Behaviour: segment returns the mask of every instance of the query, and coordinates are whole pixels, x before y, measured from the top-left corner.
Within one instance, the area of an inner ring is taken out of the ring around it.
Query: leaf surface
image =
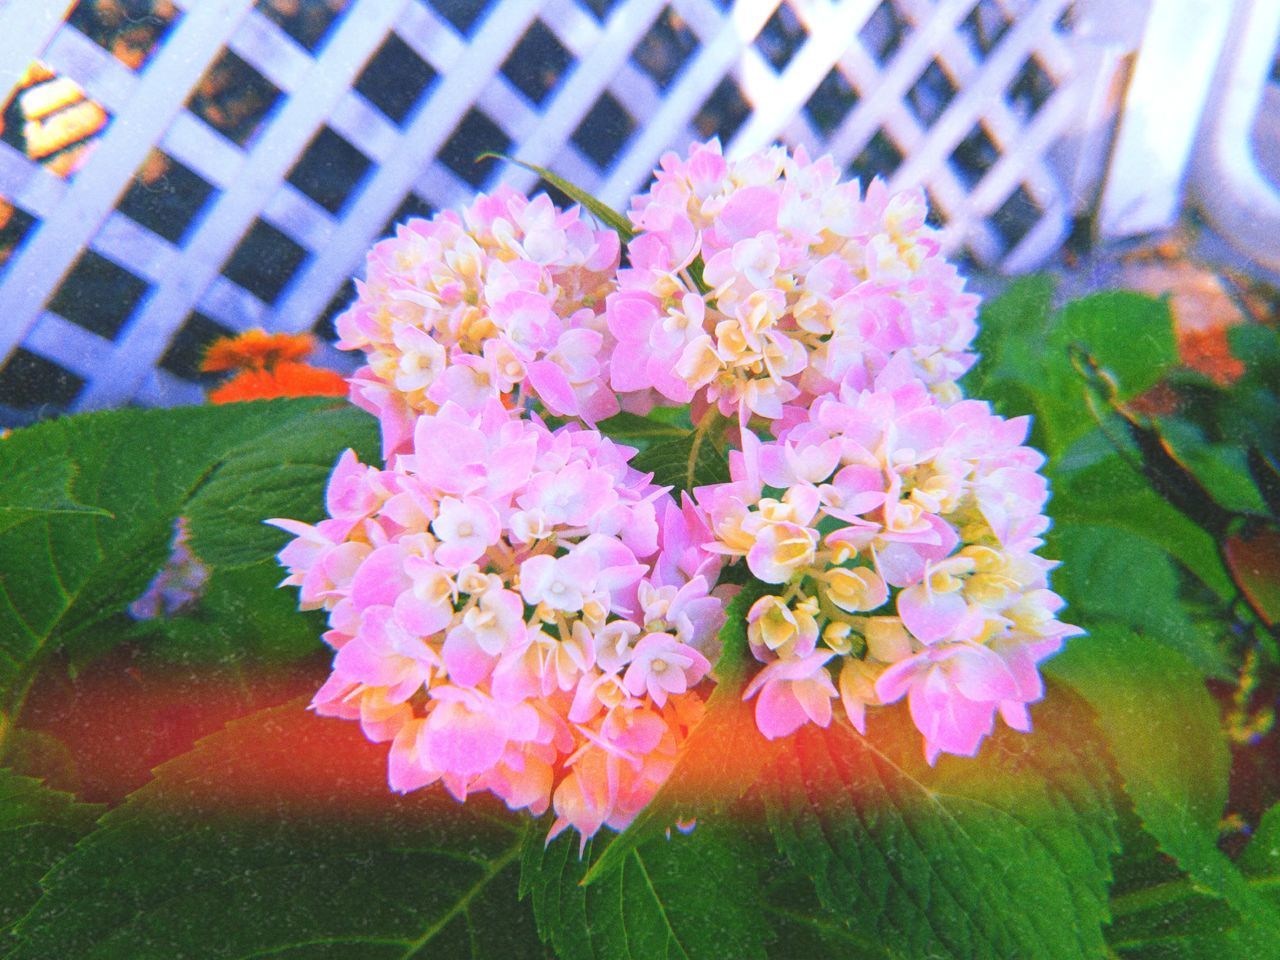
[[[397,798],[385,786],[385,748],[366,742],[356,724],[317,718],[296,702],[236,721],[186,754],[158,768],[153,781],[112,812],[44,879],[45,894],[20,926],[12,960],[58,957],[123,960],[286,957],[406,960],[413,957],[543,958],[530,913],[517,905],[518,862],[528,821],[479,796],[462,806],[436,789]]]
[[[1085,709],[1069,692],[1058,689],[1036,710],[1032,736],[1003,730],[985,742],[977,759],[943,756],[935,769],[924,764],[919,737],[902,709],[888,710],[872,720],[865,739],[839,721],[826,730],[806,725],[776,757],[764,791],[770,822],[779,846],[794,866],[811,874],[820,900],[829,913],[847,919],[852,932],[893,956],[950,958],[1095,957],[1102,951],[1111,855],[1118,847],[1109,773]]]

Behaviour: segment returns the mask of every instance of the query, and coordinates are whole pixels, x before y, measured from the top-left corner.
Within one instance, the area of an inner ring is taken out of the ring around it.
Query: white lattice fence
[[[1047,157],[1079,115],[1084,84],[1073,79],[1068,0],[314,0],[301,0],[308,33],[265,0],[169,0],[177,12],[143,66],[135,70],[62,18],[72,4],[11,0],[0,9],[0,76],[11,89],[24,65],[36,59],[75,83],[112,118],[79,173],[64,181],[9,143],[0,143],[0,194],[14,205],[20,237],[0,279],[0,401],[13,407],[37,401],[75,409],[199,399],[192,362],[202,344],[220,333],[259,325],[278,330],[322,329],[344,302],[369,244],[399,218],[457,204],[500,179],[534,190],[537,177],[473,157],[492,148],[549,167],[618,206],[645,183],[662,151],[716,134],[737,154],[777,140],[827,153],[858,176],[883,173],[894,186],[925,184],[950,248],[984,266],[1019,271],[1055,251],[1069,227],[1069,198]],[[160,186],[138,172],[156,159],[163,153]]]

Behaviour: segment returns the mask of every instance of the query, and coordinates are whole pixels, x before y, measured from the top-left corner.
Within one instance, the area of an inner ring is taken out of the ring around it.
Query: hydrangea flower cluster
[[[372,741],[391,741],[389,780],[393,789],[407,791],[438,781],[459,799],[488,789],[515,808],[557,812],[553,834],[571,824],[586,838],[605,824],[620,830],[644,806],[669,773],[683,739],[699,718],[724,603],[709,592],[718,572],[718,559],[700,548],[710,534],[694,514],[627,464],[632,451],[577,425],[551,429],[490,399],[473,413],[452,402],[417,419],[411,448],[387,470],[364,465],[348,450],[333,473],[326,498],[330,517],[314,526],[290,520],[271,521],[297,537],[280,554],[305,608],[325,608],[331,627],[324,638],[336,651],[333,672],[312,703],[322,715],[359,719]]]
[[[775,148],[730,163],[714,142],[663,160],[651,190],[634,200],[625,267],[615,233],[590,228],[579,213],[500,189],[461,212],[411,222],[373,249],[356,304],[337,321],[343,348],[364,350],[369,363],[352,379],[352,400],[381,419],[386,467],[363,466],[348,452],[328,486],[329,518],[316,525],[273,520],[296,537],[280,554],[305,607],[328,610],[335,669],[313,703],[321,714],[359,719],[370,739],[390,742],[390,786],[404,792],[439,781],[457,797],[489,790],[515,808],[556,812],[553,835],[571,824],[585,839],[604,825],[621,829],[656,794],[704,707],[726,602],[747,575],[772,587],[749,608],[745,632],[760,669],[744,689],[764,737],[785,737],[805,723],[831,724],[837,699],[851,724],[865,732],[866,711],[906,699],[931,763],[943,752],[973,756],[999,715],[1014,729],[1029,729],[1027,705],[1043,695],[1037,664],[1077,630],[1056,618],[1063,601],[1047,587],[1052,563],[1035,555],[1047,525],[1041,455],[1024,445],[1027,420],[1003,420],[956,385],[971,363],[977,300],[941,255],[919,191],[890,196],[882,183],[842,183],[833,162]],[[594,428],[617,412],[686,404],[696,426],[687,457],[727,439],[731,480],[676,498],[631,465],[631,453]]]
[[[806,404],[838,387],[854,368],[880,369],[895,355],[908,357],[915,375],[949,400],[959,394],[954,382],[971,366],[977,297],[963,291],[963,280],[940,254],[921,190],[891,196],[879,179],[862,195],[858,182],[842,182],[829,156],[812,162],[801,148],[792,155],[779,146],[731,164],[714,141],[694,148],[687,160],[667,154],[649,192],[635,199],[629,215],[640,232],[628,247],[630,266],[619,271],[618,290],[609,297],[606,315],[617,344],[609,368],[613,389],[636,394],[631,407],[660,398],[668,402],[718,406],[721,413],[780,418],[787,403]]]
[[[603,312],[619,257],[619,241],[614,231],[594,229],[581,219],[578,208],[562,212],[543,194],[531,200],[509,188],[501,188],[459,213],[445,212],[431,220],[413,219],[371,250],[356,302],[336,320],[340,348],[364,350],[369,363],[353,380],[352,400],[381,418],[385,453],[395,452],[410,441],[416,414],[433,412],[449,401],[473,411],[491,397],[536,397],[549,412],[593,423],[618,411],[617,399],[604,382],[602,362],[612,348]]]
[[[1049,523],[1042,512],[1047,496],[1041,454],[1024,445],[1028,419],[1003,420],[978,400],[941,403],[899,358],[872,380],[846,379],[838,393],[820,398],[801,420],[778,424],[779,438],[763,444],[748,435],[743,452],[731,455],[732,482],[698,490],[716,539],[710,550],[745,563],[754,577],[779,589],[758,599],[748,613],[748,637],[754,657],[764,664],[745,692],[756,699],[757,726],[768,738],[787,736],[808,721],[827,726],[837,698],[856,729],[865,733],[866,709],[906,698],[931,763],[943,752],[973,756],[998,714],[1015,730],[1030,730],[1027,705],[1044,694],[1037,664],[1079,630],[1056,620],[1063,601],[1048,589],[1047,573],[1055,564],[1034,554]]]

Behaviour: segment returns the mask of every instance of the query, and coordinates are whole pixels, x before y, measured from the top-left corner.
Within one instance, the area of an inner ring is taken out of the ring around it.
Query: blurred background
[[[1275,322],[1280,258],[1280,0],[328,0],[0,0],[0,427],[100,407],[198,402],[205,395],[198,363],[208,342],[253,327],[333,338],[332,320],[349,302],[368,247],[399,221],[461,204],[502,181],[532,193],[545,188],[534,174],[475,156],[493,150],[550,168],[618,208],[646,184],[661,153],[717,135],[732,156],[778,142],[832,155],[851,176],[925,188],[946,246],[982,293],[997,290],[1008,276],[1044,268],[1062,275],[1064,296],[1112,285],[1170,294],[1189,361],[1214,377],[1231,361],[1216,331],[1246,319]],[[325,346],[318,362],[349,371],[355,358]]]

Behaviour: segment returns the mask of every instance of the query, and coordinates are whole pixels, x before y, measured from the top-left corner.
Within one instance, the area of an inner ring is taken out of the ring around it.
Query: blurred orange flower
[[[209,393],[208,398],[210,403],[221,404],[249,400],[307,396],[324,396],[345,397],[349,391],[345,379],[335,371],[314,367],[307,364],[289,361],[275,364],[272,369],[245,369]]]
[[[314,338],[308,334],[269,333],[261,329],[252,329],[238,336],[219,339],[211,344],[205,354],[201,369],[205,372],[269,368],[277,364],[301,360],[310,355],[315,347]]]

